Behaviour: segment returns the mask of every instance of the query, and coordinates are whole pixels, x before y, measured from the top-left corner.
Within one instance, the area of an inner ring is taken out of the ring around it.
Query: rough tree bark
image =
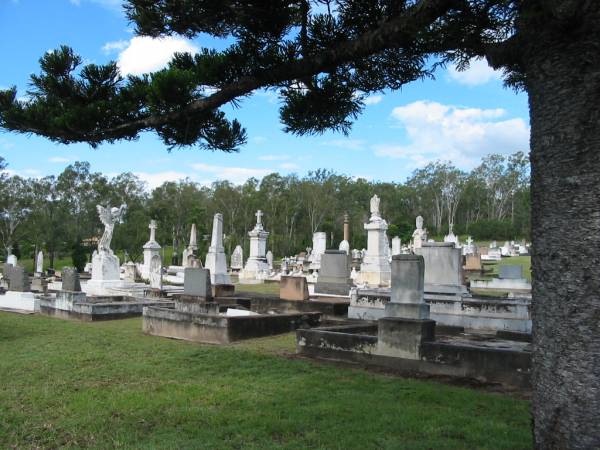
[[[533,282],[533,420],[535,447],[539,449],[600,449],[600,110],[598,106],[600,89],[600,2],[591,2],[594,17],[586,16],[584,20],[590,27],[580,31],[576,22],[567,23],[561,32],[539,24],[531,27],[527,37],[533,43],[524,60],[530,104],[532,181]]]

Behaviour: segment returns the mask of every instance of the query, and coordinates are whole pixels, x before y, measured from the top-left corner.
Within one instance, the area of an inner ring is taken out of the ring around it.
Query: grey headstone
[[[198,268],[188,268],[190,267],[184,269],[184,295],[197,296],[207,298],[212,298],[212,293],[210,277],[210,272],[208,269]]]
[[[70,291],[79,292],[81,291],[80,279],[79,274],[75,268],[65,267],[62,271],[62,290],[66,291]]]
[[[427,285],[462,285],[463,280],[462,265],[462,254],[461,249],[454,248],[454,243],[423,243],[422,247],[415,249],[415,254],[422,255],[424,259],[425,266],[424,283]]]
[[[397,303],[424,303],[424,285],[425,263],[422,255],[401,254],[392,256],[391,273],[391,296],[390,301]]]
[[[348,295],[352,284],[350,277],[350,270],[349,257],[345,251],[341,250],[326,250],[321,257],[321,265],[315,288],[315,293],[331,294],[336,295]]]
[[[521,265],[499,265],[499,279],[523,279],[523,269]]]
[[[9,291],[30,292],[30,284],[28,275],[22,266],[16,266],[11,268],[9,272]]]

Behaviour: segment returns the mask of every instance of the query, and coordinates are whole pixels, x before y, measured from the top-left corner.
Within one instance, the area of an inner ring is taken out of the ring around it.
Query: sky
[[[186,177],[206,185],[217,180],[228,180],[238,185],[250,177],[259,178],[273,172],[303,176],[316,169],[330,169],[339,174],[375,181],[403,182],[417,169],[435,160],[449,161],[465,171],[478,165],[482,157],[491,153],[509,154],[529,150],[529,126],[527,96],[503,87],[500,74],[489,68],[485,60],[473,60],[469,70],[460,73],[453,67],[436,71],[435,80],[417,81],[405,86],[401,91],[372,94],[367,98],[364,112],[356,121],[349,136],[333,133],[303,137],[284,133],[278,116],[279,102],[275,93],[261,91],[242,101],[238,109],[227,106],[224,110],[230,119],[237,118],[248,131],[248,143],[237,153],[229,154],[190,147],[170,152],[154,133],[143,133],[137,141],[102,145],[95,149],[85,144],[61,145],[39,137],[0,132],[0,155],[7,159],[9,173],[29,177],[57,174],[74,161],[89,161],[93,170],[111,176],[124,172],[133,172],[151,187]],[[30,74],[39,72],[39,58],[46,52],[65,44],[71,46],[85,61],[100,64],[115,60],[124,74],[137,74],[159,69],[165,65],[175,51],[193,51],[201,47],[222,46],[222,42],[203,37],[190,41],[177,36],[155,40],[135,35],[122,10],[121,0],[0,0],[0,89],[17,86],[19,96],[25,96]]]

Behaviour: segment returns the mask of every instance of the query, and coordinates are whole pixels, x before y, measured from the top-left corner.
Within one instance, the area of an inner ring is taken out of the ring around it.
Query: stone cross
[[[473,240],[471,236],[468,236],[467,241],[466,241],[468,246],[471,246],[473,242]]]
[[[150,230],[150,241],[155,241],[155,235],[157,227],[157,224],[155,219],[151,220],[149,226],[148,226]]]
[[[258,210],[255,215],[256,215],[257,219],[257,225],[261,225],[262,223],[262,216],[265,214],[260,210]]]

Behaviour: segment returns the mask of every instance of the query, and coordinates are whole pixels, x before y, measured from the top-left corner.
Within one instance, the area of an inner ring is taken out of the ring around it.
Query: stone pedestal
[[[424,258],[419,255],[402,255],[393,255],[391,268],[392,274],[392,281],[390,302],[385,305],[385,317],[397,317],[413,319],[429,319],[429,305],[426,304],[424,298],[424,275],[425,269]]]
[[[205,262],[205,268],[210,270],[211,283],[216,284],[230,284],[231,282],[230,278],[227,272],[227,267],[226,256],[224,252],[223,239],[223,218],[222,214],[218,213],[214,216],[211,242]]]
[[[389,286],[391,278],[391,272],[389,258],[388,254],[389,250],[387,242],[386,233],[388,226],[386,221],[377,215],[372,215],[369,222],[363,226],[368,234],[368,243],[366,252],[362,260],[360,272],[360,281],[371,286]]]
[[[309,296],[308,285],[306,277],[287,276],[282,276],[280,282],[280,299],[284,300],[299,301],[305,301],[309,300]]]
[[[422,343],[435,340],[435,321],[429,320],[410,319],[393,317],[385,317],[378,320],[378,331],[377,354],[382,355],[417,360],[421,359],[422,353]]]
[[[106,251],[101,251],[94,254],[92,258],[92,276],[85,286],[85,293],[93,295],[104,295],[111,294],[112,289],[123,287],[123,283],[120,279],[120,273],[119,258],[115,255]]]

